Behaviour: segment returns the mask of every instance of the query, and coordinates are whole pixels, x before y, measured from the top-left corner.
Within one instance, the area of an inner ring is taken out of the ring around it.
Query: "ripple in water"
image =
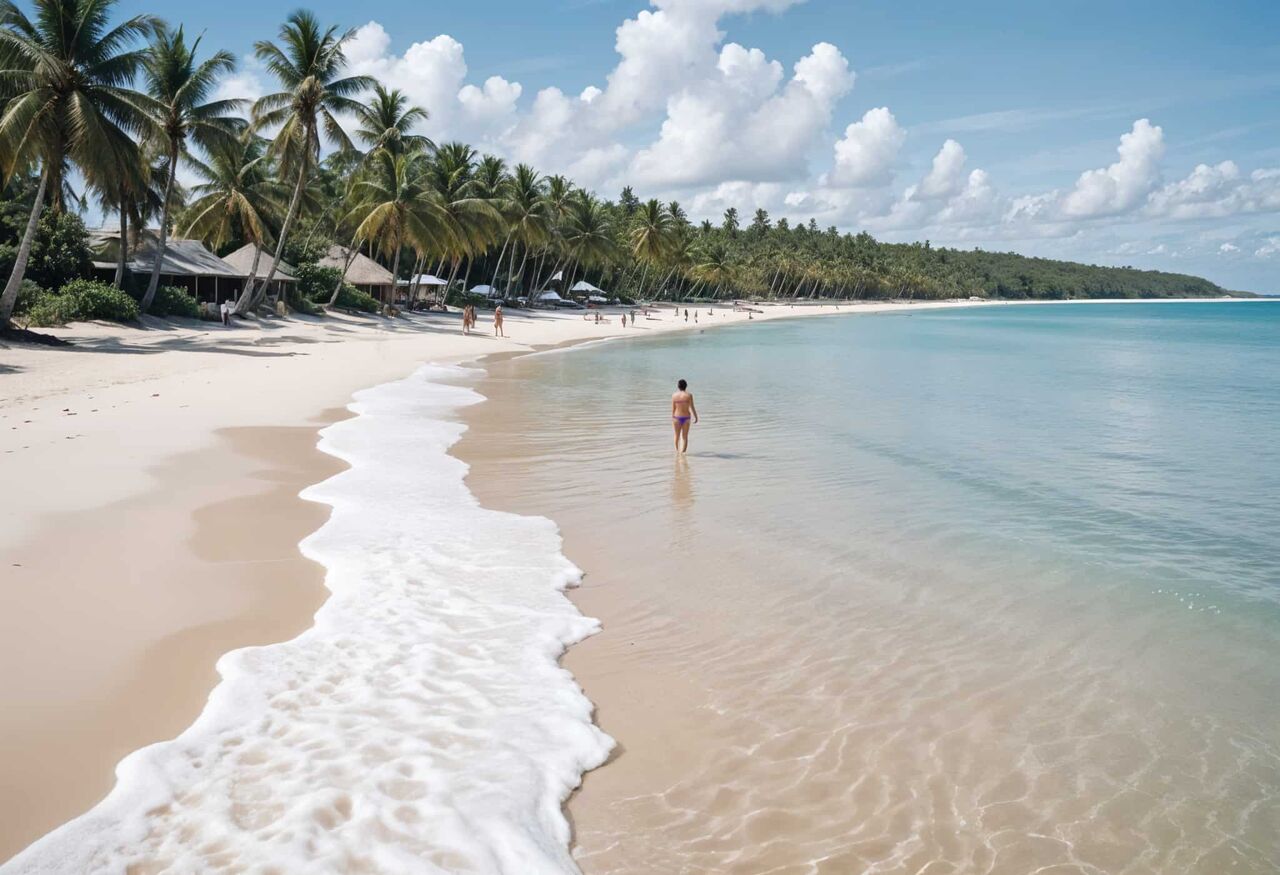
[[[607,346],[495,366],[460,454],[476,461],[469,483],[485,503],[552,516],[564,529],[568,556],[589,573],[575,599],[606,631],[572,649],[567,660],[620,749],[571,801],[576,859],[585,872],[898,873],[1270,873],[1280,870],[1280,644],[1280,397],[1261,389],[1279,378],[1280,306],[1177,304],[1014,308],[781,323]],[[704,416],[687,461],[671,459],[665,403],[676,376],[689,378]]]

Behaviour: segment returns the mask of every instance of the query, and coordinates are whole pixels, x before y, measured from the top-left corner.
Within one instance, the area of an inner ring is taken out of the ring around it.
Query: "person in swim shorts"
[[[690,424],[698,422],[698,415],[692,394],[687,391],[687,381],[681,378],[677,383],[678,390],[672,395],[672,416],[675,435],[675,448],[677,452],[687,452]],[[683,438],[683,448],[681,445]]]

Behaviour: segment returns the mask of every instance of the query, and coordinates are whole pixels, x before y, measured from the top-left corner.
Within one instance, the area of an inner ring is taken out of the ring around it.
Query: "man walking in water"
[[[680,379],[677,384],[678,388],[672,397],[672,414],[675,437],[675,448],[677,452],[687,452],[689,433],[691,422],[696,423],[698,418],[693,396],[687,389],[687,383],[684,379]],[[683,438],[683,447],[680,445]]]

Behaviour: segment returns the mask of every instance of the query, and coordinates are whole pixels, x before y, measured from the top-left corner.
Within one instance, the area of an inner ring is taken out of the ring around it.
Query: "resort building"
[[[381,301],[390,301],[395,282],[392,273],[372,259],[357,251],[336,244],[331,246],[325,256],[319,260],[320,266],[343,270],[345,280],[355,287]]]
[[[160,270],[160,284],[184,289],[199,301],[216,303],[240,294],[248,271],[241,272],[195,240],[170,239],[166,242]],[[109,282],[114,278],[120,254],[120,235],[118,230],[102,228],[89,230],[93,269],[96,277]],[[155,254],[158,248],[158,233],[148,229],[128,241],[126,272],[136,278],[149,278],[155,262]]]
[[[252,277],[257,280],[265,277],[269,271],[274,254],[253,244],[249,243],[223,257],[224,261],[243,277]],[[282,296],[287,286],[297,282],[295,268],[286,261],[281,260],[273,276],[268,294],[275,296]],[[257,259],[256,272],[253,266]]]

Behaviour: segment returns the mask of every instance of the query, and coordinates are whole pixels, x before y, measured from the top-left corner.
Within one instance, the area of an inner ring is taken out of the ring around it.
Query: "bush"
[[[14,313],[18,315],[25,315],[42,297],[51,294],[30,279],[24,279],[21,284],[14,308]]]
[[[378,300],[345,282],[334,305],[340,308],[357,310],[365,312],[376,313],[380,311],[381,305]]]
[[[169,286],[162,286],[158,288],[149,311],[150,316],[168,317],[175,316],[195,319],[200,318],[200,309],[196,300],[183,289]]]
[[[297,279],[297,291],[300,296],[319,304],[327,304],[335,285],[341,276],[341,271],[335,268],[319,266],[313,262],[305,262],[298,265],[295,272]]]
[[[72,321],[103,320],[122,322],[136,321],[139,314],[137,302],[126,293],[104,282],[80,279],[67,283],[55,294],[46,292],[36,295],[27,312],[28,324],[39,326],[61,325]]]

